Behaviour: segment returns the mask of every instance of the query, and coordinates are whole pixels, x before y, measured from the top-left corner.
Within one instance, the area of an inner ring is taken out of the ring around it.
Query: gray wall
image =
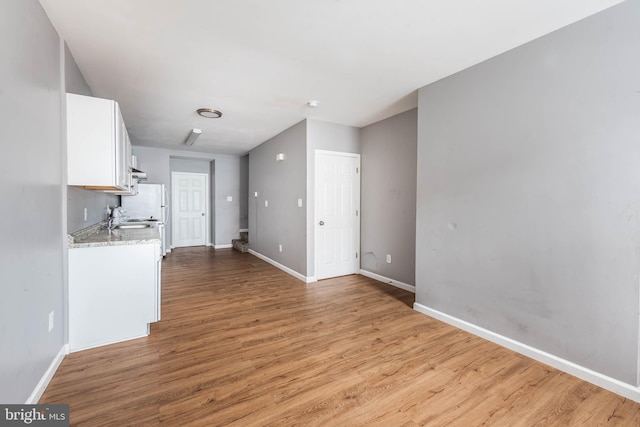
[[[64,54],[65,62],[64,66],[65,92],[70,93],[88,96],[93,96],[93,92],[87,83],[74,58],[66,43],[64,43]]]
[[[209,172],[210,198],[212,205],[212,207],[209,218],[209,228],[211,235],[211,242],[215,242],[216,240],[215,232],[216,228],[216,211],[215,206],[216,194],[215,164],[215,160],[209,161]]]
[[[230,245],[231,239],[239,237],[240,224],[239,219],[240,157],[234,156],[176,150],[169,150],[137,146],[133,146],[133,154],[137,156],[139,169],[147,173],[147,183],[161,183],[166,185],[171,195],[171,180],[172,162],[179,169],[185,166],[184,162],[174,163],[178,160],[194,161],[202,163],[187,163],[191,169],[197,164],[197,169],[203,173],[210,173],[215,170],[215,177],[211,175],[211,181],[214,185],[211,189],[211,198],[214,202],[210,213],[215,222],[214,227],[211,227],[211,239],[214,245]],[[171,223],[166,226],[169,243],[171,243]],[[228,194],[234,198],[232,202],[225,201]],[[217,202],[218,195],[224,198],[224,203]],[[215,169],[210,163],[208,167],[206,162],[215,163]]]
[[[415,250],[416,198],[417,108],[368,126],[361,129],[362,156],[361,161],[361,269],[411,285],[415,285]],[[392,264],[386,263],[386,254],[391,254]]]
[[[252,249],[309,278],[315,277],[314,224],[314,166],[316,149],[354,153],[360,153],[360,143],[359,128],[307,119],[295,125],[257,147],[249,152],[249,238]],[[276,161],[277,153],[284,153],[286,157],[284,161]],[[303,201],[302,208],[297,207],[297,201],[300,197]],[[278,252],[278,244],[283,244],[283,253]],[[264,206],[264,200],[269,200],[269,207]],[[253,197],[257,190],[259,198]]]
[[[416,302],[467,321],[627,383],[637,385],[640,252],[640,59],[638,53],[640,0],[626,2],[419,90]]]
[[[197,173],[206,174],[210,174],[210,160],[204,159],[188,159],[170,157],[170,170],[173,172]]]
[[[306,159],[307,121],[302,121],[250,151],[249,156],[249,240],[252,249],[282,264],[303,275],[307,276],[306,257],[306,209],[297,207],[297,199],[301,198],[306,202]],[[285,153],[285,161],[276,161],[277,153]],[[283,244],[283,252],[279,252],[278,244]],[[269,204],[268,208],[264,206],[265,199]],[[258,192],[258,198],[254,197],[254,192]]]
[[[215,164],[215,175],[213,192],[211,197],[214,204],[215,218],[215,222],[213,231],[215,236],[215,245],[231,245],[232,239],[239,239],[240,221],[240,157],[232,157],[228,159],[217,158],[214,162]],[[232,201],[226,199],[231,195]]]
[[[85,189],[77,187],[69,186],[67,189],[67,227],[69,233],[82,229],[107,219],[107,206],[117,206],[121,203],[119,196],[109,194]],[[84,208],[87,207],[87,221],[84,220]]]
[[[106,209],[107,205],[111,206],[115,206],[119,205],[120,200],[119,196],[71,186],[67,188],[67,228],[69,233],[76,231],[106,219],[107,215]],[[71,93],[89,96],[94,96],[91,90],[86,82],[69,49],[65,43],[64,48],[64,68],[66,92]],[[84,220],[84,208],[87,208],[87,221]]]
[[[3,200],[7,201],[0,224],[1,248],[0,266],[2,290],[0,303],[0,403],[24,403],[32,392],[54,358],[64,345],[64,340],[63,217],[63,155],[61,102],[63,93],[61,73],[61,59],[59,38],[37,0],[3,0],[0,18],[0,55],[3,64],[0,68],[0,114],[2,121],[0,136],[3,152],[0,158],[0,190]],[[55,328],[48,333],[48,315],[51,310],[55,310]]]

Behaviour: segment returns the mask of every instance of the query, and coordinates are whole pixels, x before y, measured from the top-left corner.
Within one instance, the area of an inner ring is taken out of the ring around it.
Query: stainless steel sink
[[[151,226],[148,224],[137,224],[133,223],[135,224],[120,224],[115,227],[117,229],[139,229],[148,228]]]

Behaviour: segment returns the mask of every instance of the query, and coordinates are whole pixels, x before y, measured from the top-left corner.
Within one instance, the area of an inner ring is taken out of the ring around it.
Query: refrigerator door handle
[[[169,194],[166,186],[163,186],[163,194],[162,196],[163,198],[161,202],[164,207],[168,207],[169,203]]]

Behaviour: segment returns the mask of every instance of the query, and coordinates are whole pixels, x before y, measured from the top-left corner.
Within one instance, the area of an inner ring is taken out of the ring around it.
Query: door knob
[[[320,221],[319,224],[321,226],[325,225],[324,224],[324,221]]]
[[[202,213],[201,216],[205,216],[205,213]]]

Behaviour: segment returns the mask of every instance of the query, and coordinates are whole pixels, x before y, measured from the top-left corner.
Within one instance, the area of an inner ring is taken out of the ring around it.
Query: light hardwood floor
[[[163,263],[163,320],[153,325],[151,336],[67,355],[42,398],[41,403],[70,403],[72,425],[101,426],[292,426],[517,426],[556,425],[561,426],[640,425],[640,405],[412,310],[413,294],[361,276],[348,276],[307,285],[247,253],[199,247],[174,250]]]

